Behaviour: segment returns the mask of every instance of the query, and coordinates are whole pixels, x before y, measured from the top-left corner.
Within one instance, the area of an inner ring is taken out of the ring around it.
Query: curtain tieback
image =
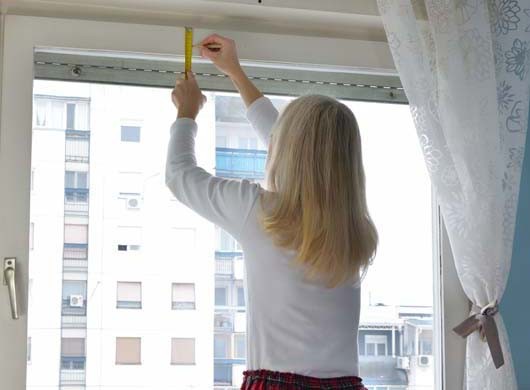
[[[473,304],[473,311],[478,313],[473,314],[453,329],[453,331],[464,338],[467,337],[475,331],[479,331],[480,336],[483,341],[487,342],[494,364],[497,369],[501,367],[504,363],[504,359],[499,337],[497,326],[494,317],[499,312],[497,300],[481,308]]]

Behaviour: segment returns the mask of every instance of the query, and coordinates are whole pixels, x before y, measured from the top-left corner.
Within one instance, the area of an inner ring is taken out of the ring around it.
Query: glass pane
[[[121,126],[121,141],[132,142],[140,142],[140,127],[134,126]]]
[[[36,388],[86,388],[87,383],[94,387],[132,388],[150,377],[179,388],[213,389],[239,388],[246,363],[244,272],[243,250],[231,236],[210,224],[173,199],[165,184],[164,174],[169,128],[176,115],[167,89],[36,80],[34,84],[36,103],[32,168],[39,176],[32,192],[31,223],[37,235],[30,256],[29,278],[33,280],[29,309],[32,360],[27,369],[28,381]],[[431,205],[429,180],[407,106],[375,103],[345,102],[356,115],[361,132],[369,208],[381,236],[377,257],[363,284],[361,321],[359,329],[360,372],[369,388],[432,390],[434,363],[433,349]],[[205,91],[208,101],[198,120],[200,127],[216,131],[199,131],[196,140],[198,164],[215,175],[234,179],[245,178],[264,186],[267,146],[258,141],[246,119],[246,109],[237,94]],[[62,338],[86,338],[84,356],[61,354]],[[142,295],[117,297],[117,282],[133,281],[140,283],[145,305],[141,308]],[[288,104],[292,97],[271,97],[278,109]],[[69,226],[86,225],[87,239],[79,240],[80,231],[69,230]],[[191,289],[175,291],[173,285],[195,286],[193,299]],[[138,364],[132,371],[124,371],[123,364]],[[147,353],[141,355],[142,343]],[[143,126],[120,126],[124,123]]]
[[[66,105],[66,129],[75,129],[75,120],[76,104],[73,104],[69,103],[67,104]]]

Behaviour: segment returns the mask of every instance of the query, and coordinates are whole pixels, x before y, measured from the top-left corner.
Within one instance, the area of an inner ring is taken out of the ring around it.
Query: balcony
[[[65,385],[84,385],[85,383],[86,374],[85,370],[61,370],[60,373],[60,384],[64,386]]]
[[[246,313],[244,310],[236,309],[229,307],[222,307],[216,306],[215,310],[214,319],[214,331],[223,333],[242,332],[246,332]]]
[[[70,299],[66,298],[62,300],[62,315],[65,316],[86,316],[86,296],[83,301],[83,306],[79,307],[70,305]],[[86,319],[85,322],[86,324]]]
[[[397,368],[397,363],[398,357],[386,356],[369,356],[359,355],[360,375],[363,379],[364,386],[408,386],[407,372],[404,370]]]
[[[63,329],[81,329],[86,328],[87,324],[87,319],[86,315],[68,315],[63,313],[61,319],[61,325]]]
[[[87,131],[73,130],[67,129],[65,132],[66,139],[65,140],[65,161],[70,162],[74,162],[89,163],[89,143],[90,133]]]
[[[86,272],[88,268],[88,244],[64,243],[63,254],[63,267],[64,271],[75,272]]]
[[[231,277],[233,275],[234,271],[233,260],[229,259],[216,259],[215,262],[215,274],[218,275],[223,276],[227,276]]]
[[[267,153],[267,151],[247,149],[216,148],[216,175],[218,176],[230,178],[244,178],[260,180],[264,179],[265,166]]]
[[[88,202],[89,188],[65,188],[65,202],[64,207],[65,213],[75,214],[82,215],[88,215],[88,209],[89,205]]]

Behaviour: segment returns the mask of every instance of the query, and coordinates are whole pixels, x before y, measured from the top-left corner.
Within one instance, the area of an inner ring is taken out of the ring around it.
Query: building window
[[[138,126],[121,126],[121,141],[124,142],[136,142],[136,143],[140,142],[140,129],[142,129]]]
[[[257,150],[257,138],[253,137],[238,137],[238,145],[239,149],[244,149]]]
[[[65,171],[65,188],[88,189],[88,173],[83,171]]]
[[[36,99],[35,102],[35,126],[38,127],[46,127],[47,125],[47,117],[49,102],[45,100],[40,99]]]
[[[84,224],[83,225],[71,224],[64,224],[64,243],[71,244],[88,244],[88,225]]]
[[[234,358],[239,359],[246,359],[246,335],[244,334],[234,334]]]
[[[178,310],[195,309],[195,285],[192,283],[172,283],[172,310]]]
[[[230,357],[230,335],[220,334],[214,334],[214,358],[225,359]]]
[[[370,356],[384,356],[388,355],[387,342],[387,335],[365,335],[365,355]]]
[[[78,370],[85,369],[85,361],[86,357],[85,346],[85,338],[61,338],[61,369]]]
[[[141,364],[141,338],[137,337],[116,337],[116,364],[124,365],[135,364]]]
[[[215,363],[217,364],[214,364],[214,383],[217,384],[224,384],[231,385],[232,383],[232,365],[230,364],[223,364],[219,363],[219,364]]]
[[[237,288],[237,305],[241,307],[245,306],[245,299],[244,288],[239,286]]]
[[[142,309],[142,301],[141,282],[117,282],[117,308],[138,309]]]
[[[227,306],[228,304],[227,300],[228,300],[227,294],[228,290],[227,287],[216,287],[215,290],[215,305],[218,306]]]
[[[74,103],[67,103],[66,106],[66,129],[75,129],[75,120],[76,104]]]
[[[419,344],[420,351],[420,355],[431,355],[433,354],[432,347],[432,340],[424,339],[420,339]]]
[[[216,138],[216,147],[219,147],[224,148],[228,147],[227,138],[228,137],[224,136],[217,135]]]
[[[86,316],[86,295],[87,285],[86,281],[80,280],[63,280],[62,303],[62,314],[70,316]]]
[[[66,161],[87,163],[89,160],[89,141],[88,137],[71,136],[67,132],[65,142],[65,157]]]
[[[171,338],[171,364],[178,365],[188,365],[195,364],[195,338]]]

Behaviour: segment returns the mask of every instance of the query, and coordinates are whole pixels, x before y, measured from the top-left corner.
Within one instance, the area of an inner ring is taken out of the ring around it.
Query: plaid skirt
[[[267,370],[244,371],[244,379],[240,390],[368,390],[363,386],[361,378],[354,376],[347,376],[332,378],[320,378],[312,377],[291,373],[276,372]]]

